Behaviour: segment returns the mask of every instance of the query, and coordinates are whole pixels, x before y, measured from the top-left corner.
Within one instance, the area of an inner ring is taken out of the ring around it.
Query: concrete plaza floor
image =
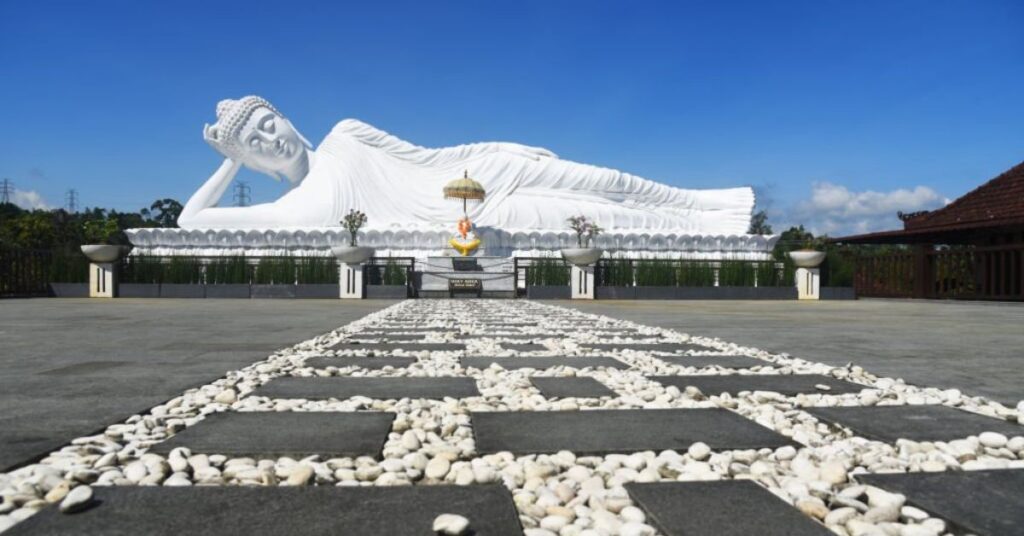
[[[180,394],[185,389],[206,383],[262,359],[275,350],[314,337],[395,302],[379,300],[143,300],[30,299],[0,301],[0,471],[31,460],[61,446],[76,437],[92,433]]]
[[[203,384],[266,357],[271,352],[328,331],[395,302],[386,301],[290,300],[87,300],[35,299],[0,301],[0,470],[26,461],[175,396],[188,388]],[[837,365],[852,361],[875,373],[902,378],[914,384],[960,389],[971,395],[984,395],[1011,405],[1024,398],[1024,305],[861,300],[808,303],[785,301],[646,301],[550,302],[619,318],[675,329]]]
[[[580,310],[677,330],[694,335],[718,337],[726,341],[835,365],[853,362],[876,374],[902,378],[909,383],[925,386],[959,389],[968,395],[982,395],[1012,406],[1024,398],[1024,304],[890,300],[827,301],[815,302],[772,301],[638,301],[550,302],[574,307]]]

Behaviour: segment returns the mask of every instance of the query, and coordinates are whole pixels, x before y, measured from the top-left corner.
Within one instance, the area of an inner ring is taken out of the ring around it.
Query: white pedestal
[[[820,268],[797,268],[795,272],[795,281],[798,292],[798,300],[820,300]]]
[[[89,297],[94,298],[111,298],[115,297],[115,288],[114,263],[90,263],[89,268]]]
[[[339,268],[340,298],[345,299],[365,299],[364,268],[363,264],[351,264],[340,263]]]
[[[589,265],[581,267],[574,265],[571,268],[571,299],[584,299],[591,300],[595,299],[595,265]]]

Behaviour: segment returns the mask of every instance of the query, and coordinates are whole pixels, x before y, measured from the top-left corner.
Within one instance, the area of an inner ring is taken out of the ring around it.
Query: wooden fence
[[[1024,243],[1019,245],[970,247],[935,250],[923,248],[910,252],[862,257],[858,259],[855,277],[855,288],[858,296],[939,299],[1003,300],[1008,301],[1024,300]]]

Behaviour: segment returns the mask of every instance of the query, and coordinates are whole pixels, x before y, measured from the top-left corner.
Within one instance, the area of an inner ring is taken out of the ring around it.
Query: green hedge
[[[569,285],[570,277],[570,268],[560,259],[550,258],[552,259],[538,259],[532,262],[526,269],[526,279],[527,285],[534,286],[558,286]]]
[[[244,256],[232,256],[230,257],[223,257],[212,260],[206,265],[206,284],[250,284],[250,267]]]
[[[253,277],[253,284],[283,284],[288,285],[296,283],[296,263],[293,257],[287,256],[280,257],[261,257],[255,267],[255,271]]]
[[[718,286],[737,286],[748,287],[759,286],[785,286],[793,284],[792,270],[784,268],[781,272],[774,263],[731,260],[716,262],[709,261],[647,260],[610,259],[601,263],[601,286],[634,286],[656,286],[709,287],[715,285],[715,273],[717,264]]]
[[[60,283],[83,283],[88,282],[88,270],[89,260],[79,251],[58,250],[53,251],[50,259],[49,272],[49,282]]]
[[[676,270],[676,282],[675,286],[700,287],[707,287],[714,286],[715,277],[713,264],[706,262],[687,262],[685,263],[680,263]]]
[[[339,270],[337,262],[334,257],[306,257],[299,260],[297,267],[298,271],[297,276],[297,282],[300,284],[337,284],[339,281]]]

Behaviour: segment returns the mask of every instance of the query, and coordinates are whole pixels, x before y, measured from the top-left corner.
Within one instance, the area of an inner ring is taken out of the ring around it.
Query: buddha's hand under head
[[[237,100],[227,99],[217,104],[217,121],[212,125],[205,125],[203,133],[205,140],[216,150],[225,156],[250,168],[270,175],[279,180],[283,176],[294,182],[301,181],[308,169],[308,156],[306,150],[310,145],[286,118],[267,101],[257,96],[248,96]]]

